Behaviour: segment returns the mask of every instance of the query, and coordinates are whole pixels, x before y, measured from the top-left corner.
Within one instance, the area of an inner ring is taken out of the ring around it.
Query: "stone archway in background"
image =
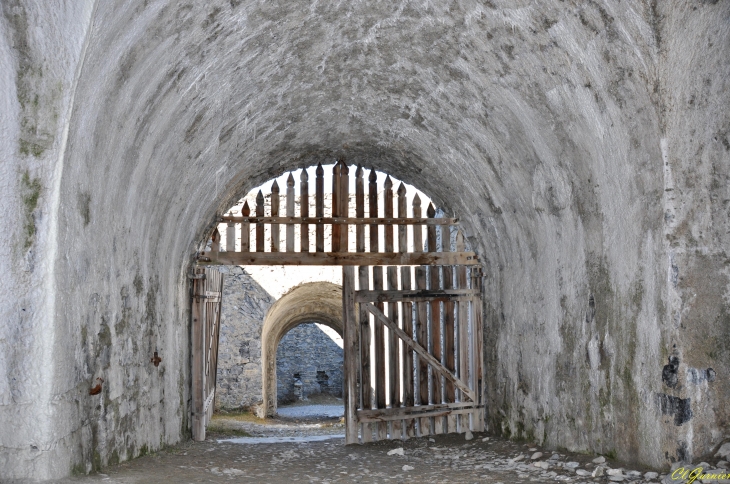
[[[342,291],[341,286],[327,282],[311,282],[296,287],[280,298],[268,311],[263,324],[261,341],[262,349],[262,404],[257,411],[258,416],[262,418],[275,415],[277,406],[276,350],[281,339],[288,331],[301,324],[309,322],[317,322],[330,327],[342,335],[343,331],[342,312]]]

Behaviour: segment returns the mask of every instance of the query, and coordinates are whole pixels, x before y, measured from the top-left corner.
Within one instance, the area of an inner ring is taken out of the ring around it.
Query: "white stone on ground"
[[[605,457],[601,456],[600,456],[596,458],[591,461],[596,464],[601,464],[606,462],[606,461]]]
[[[465,440],[469,441],[473,439],[473,435],[471,431],[467,430],[465,433]]]
[[[730,458],[730,442],[726,443],[724,443],[718,450],[718,451],[715,455],[715,457],[721,457],[725,459],[726,459]]]
[[[587,476],[591,476],[591,472],[588,471],[583,469],[576,469],[575,472],[578,476],[587,477]]]
[[[644,474],[644,478],[648,480],[657,478],[659,474],[657,472],[649,471],[651,472],[647,472]]]
[[[572,461],[565,464],[565,467],[572,469],[574,469],[580,466],[580,465],[578,462]]]
[[[610,476],[619,476],[623,474],[622,469],[618,468],[614,469],[608,469],[606,473]]]
[[[387,452],[387,455],[398,455],[403,456],[404,454],[404,450],[402,447],[400,448],[393,449]]]
[[[414,470],[414,467],[413,467],[409,465],[404,465],[402,468],[403,471],[409,471]]]
[[[542,452],[536,452],[531,456],[531,460],[535,460],[540,458],[544,455],[543,454]]]

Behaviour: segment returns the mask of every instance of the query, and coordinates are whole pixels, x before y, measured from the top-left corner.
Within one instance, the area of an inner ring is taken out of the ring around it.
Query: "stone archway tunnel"
[[[79,0],[65,3],[7,0],[0,8],[0,197],[2,233],[6,235],[0,263],[0,472],[3,477],[49,478],[97,469],[188,438],[190,430],[189,275],[191,261],[221,212],[251,188],[283,172],[338,157],[392,174],[426,192],[447,213],[459,216],[484,267],[484,339],[490,431],[573,450],[616,454],[619,459],[660,467],[710,453],[728,433],[728,350],[708,342],[728,340],[728,282],[730,141],[730,3],[722,1],[597,1],[315,2],[216,0],[205,2]],[[149,362],[156,350],[163,360],[157,367]]]

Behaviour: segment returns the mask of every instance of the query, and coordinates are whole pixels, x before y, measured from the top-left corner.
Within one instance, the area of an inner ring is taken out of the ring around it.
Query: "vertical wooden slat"
[[[412,225],[413,235],[413,252],[422,252],[423,250],[422,232],[421,225],[417,224]],[[417,193],[412,202],[413,207],[412,208],[413,218],[421,218],[421,202],[420,198]]]
[[[455,322],[454,313],[455,306],[453,301],[446,301],[444,304],[444,341],[445,363],[446,368],[453,373],[455,372],[454,343],[454,320]],[[444,289],[450,289],[455,288],[453,281],[453,266],[443,266],[443,285]],[[447,403],[453,403],[456,401],[455,394],[455,385],[447,379],[445,389],[445,399]],[[457,432],[456,416],[452,415],[447,416],[448,432]],[[442,231],[443,236],[446,240],[447,234]],[[447,247],[450,247],[450,243],[446,242]]]
[[[340,217],[340,201],[341,179],[340,181],[341,173],[341,163],[337,162],[333,167],[332,188],[332,217]],[[332,252],[340,252],[341,240],[340,234],[341,232],[341,226],[338,224],[332,224],[332,237],[331,235]]]
[[[361,400],[360,405],[362,409],[372,409],[373,394],[372,389],[371,352],[371,338],[370,317],[368,312],[361,307],[359,312],[360,330],[360,346],[361,386]],[[361,266],[358,268],[359,290],[367,290],[370,288],[369,275],[369,266]],[[363,443],[371,442],[373,434],[371,424],[364,422],[362,430],[362,439]]]
[[[236,225],[232,222],[227,223],[226,240],[226,252],[235,252],[235,235],[236,237],[235,231]],[[229,215],[233,215],[230,212]]]
[[[393,331],[389,331],[389,350],[388,354],[389,370],[389,397],[391,408],[398,408],[401,406],[400,371],[400,341]],[[393,290],[398,290],[398,268],[390,265],[387,269],[386,289]],[[392,302],[388,304],[388,317],[397,324],[399,324],[398,303]],[[396,420],[391,422],[391,438],[401,438],[401,422]]]
[[[271,217],[279,217],[280,197],[280,190],[277,182],[275,180],[272,185],[271,194]],[[271,252],[280,252],[280,226],[276,223],[271,223]]]
[[[384,185],[384,217],[389,218],[393,218],[393,198],[392,181],[388,175],[385,180]],[[384,234],[385,252],[394,252],[394,248],[393,225],[384,225]]]
[[[265,248],[264,246],[265,242],[264,223],[256,222],[256,252],[264,252]],[[264,197],[260,189],[256,198],[256,217],[264,217]]]
[[[431,302],[430,323],[430,336],[432,348],[432,355],[438,360],[443,363],[441,343],[441,302],[437,301]],[[433,402],[437,404],[442,403],[442,376],[435,371],[431,371],[431,385]],[[441,250],[438,246],[437,227],[434,225],[429,225],[427,229],[427,246],[429,252],[437,252]],[[433,266],[429,268],[430,277],[429,286],[431,290],[440,289],[440,266]],[[443,417],[436,417],[434,420],[434,430],[437,435],[443,433]],[[427,218],[435,218],[435,208],[431,202],[427,209]]]
[[[398,200],[398,218],[407,218],[407,209],[406,190],[405,186],[402,182],[397,190]],[[402,253],[408,252],[407,245],[407,225],[398,225],[398,251]]]
[[[355,216],[358,218],[364,218],[364,190],[363,169],[359,164],[356,171],[356,195],[355,200],[356,204],[355,211]],[[364,237],[365,233],[365,229],[364,225],[358,224],[356,227],[356,252],[363,252],[365,248],[365,242]]]
[[[309,190],[307,169],[306,168],[302,170],[300,177],[300,217],[309,217]],[[309,252],[309,225],[303,223],[300,227],[300,252]]]
[[[205,364],[204,357],[205,353],[204,348],[204,327],[203,312],[202,305],[205,303],[197,296],[203,293],[204,279],[194,279],[193,286],[192,321],[192,394],[192,427],[193,439],[197,441],[201,441],[205,440],[205,425],[203,412],[204,406],[204,391],[205,379],[204,370]],[[204,268],[195,268],[195,275],[205,274]]]
[[[357,362],[359,325],[357,319],[357,313],[355,301],[355,275],[353,266],[343,266],[343,315],[344,325],[343,338],[345,383],[345,398],[346,406],[345,410],[346,444],[354,444],[358,442],[358,434],[356,413],[357,405]]]
[[[469,303],[466,301],[458,301],[457,306],[458,344],[457,348],[458,361],[457,376],[463,380],[468,378],[469,351],[468,328],[468,323]],[[456,270],[457,288],[463,289],[467,287],[467,270],[466,266],[456,266]],[[469,427],[469,420],[468,415],[460,415],[457,424],[459,432],[465,432]],[[456,237],[456,250],[460,252],[465,251],[465,245],[462,232],[459,230]],[[461,401],[465,401],[465,396],[461,394]]]
[[[421,405],[429,405],[429,391],[428,364],[423,358],[418,357],[416,366],[419,389],[419,394],[416,402]],[[428,319],[427,308],[429,303],[425,302],[418,302],[416,311],[415,332],[418,343],[425,348],[428,348],[427,332]],[[415,274],[416,290],[427,290],[426,266],[417,266],[415,270]],[[431,435],[430,417],[419,418],[419,428],[421,436]]]
[[[250,252],[250,224],[247,220],[241,223],[241,252]],[[241,213],[244,218],[250,216],[250,208],[247,201],[243,205]]]
[[[376,408],[381,409],[386,408],[386,387],[385,342],[384,333],[385,329],[382,321],[375,319],[374,324],[375,360],[376,390],[375,394],[376,400]],[[373,290],[383,290],[383,266],[376,266],[372,268],[373,272]],[[387,436],[387,422],[379,422],[377,426],[378,439],[383,441]],[[384,311],[384,303],[376,303],[379,310]]]
[[[317,167],[316,171],[315,192],[315,204],[316,214],[315,216],[319,218],[324,217],[324,181],[323,177],[324,171],[320,163]],[[315,235],[316,252],[324,252],[324,224],[319,221],[316,225],[316,237]]]
[[[377,181],[377,175],[374,169],[372,169],[369,175],[369,218],[378,218],[378,204]],[[369,229],[370,243],[370,252],[379,252],[379,224],[371,224]]]
[[[485,402],[484,393],[484,386],[485,378],[483,364],[483,339],[482,316],[482,301],[480,296],[472,299],[472,307],[474,311],[474,326],[473,330],[475,342],[475,347],[474,356],[476,361],[475,376],[476,380],[475,384],[475,388],[479,401],[482,406],[475,414],[477,417],[474,426],[476,431],[484,431],[485,420],[484,409]],[[476,267],[472,269],[472,289],[477,289],[481,295],[482,289],[482,285],[481,268]]]
[[[410,407],[414,406],[414,368],[413,351],[403,344],[404,351],[403,360],[403,376],[402,380],[403,384],[404,403],[406,407]],[[409,336],[414,337],[412,312],[413,304],[408,302],[402,302],[403,330]],[[401,289],[405,291],[411,290],[411,270],[410,266],[401,267]],[[416,435],[415,430],[415,419],[409,419],[405,421],[405,431],[406,437],[413,437]]]
[[[295,181],[291,171],[287,179],[286,202],[286,217],[295,217],[295,187],[294,189]],[[294,252],[295,244],[295,233],[294,224],[286,224],[286,252]]]
[[[340,207],[339,211],[340,217],[349,217],[349,167],[342,161],[340,161],[341,165],[340,178],[339,199]],[[340,250],[344,252],[349,252],[349,228],[348,224],[342,224],[340,230]]]

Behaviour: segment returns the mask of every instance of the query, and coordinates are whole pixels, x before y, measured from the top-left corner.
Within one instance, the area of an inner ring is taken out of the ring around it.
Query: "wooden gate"
[[[466,249],[456,218],[436,218],[434,206],[429,205],[426,217],[422,217],[420,199],[416,193],[411,202],[412,214],[409,218],[406,189],[403,183],[395,193],[389,176],[383,183],[383,217],[379,216],[377,174],[373,169],[368,178],[368,217],[365,217],[366,184],[363,170],[359,165],[356,172],[354,201],[349,193],[349,167],[340,160],[333,169],[331,207],[325,207],[323,168],[317,167],[314,199],[310,206],[308,174],[304,169],[301,174],[298,217],[294,177],[289,175],[285,198],[285,216],[280,213],[280,193],[276,181],[272,186],[270,215],[265,214],[265,198],[260,191],[255,199],[255,216],[246,201],[239,216],[225,216],[218,218],[226,235],[225,249],[221,247],[218,229],[213,234],[210,250],[198,253],[197,266],[227,264],[242,265],[343,265],[343,285],[344,359],[347,443],[484,429],[482,382],[481,272],[476,255]],[[203,393],[199,415],[204,415],[210,393]],[[325,231],[330,230],[331,236],[326,244]],[[268,232],[270,243],[264,243]]]
[[[205,429],[213,414],[216,383],[217,362],[221,308],[222,273],[214,268],[196,267],[193,274],[192,329],[192,351],[193,355],[192,364],[192,422],[193,440],[200,441],[205,440]],[[217,236],[213,235],[214,244]]]

